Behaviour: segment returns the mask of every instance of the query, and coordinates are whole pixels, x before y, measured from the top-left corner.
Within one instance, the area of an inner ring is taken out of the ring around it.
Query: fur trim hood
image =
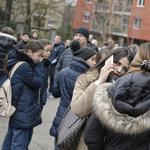
[[[99,85],[96,90],[95,93],[93,101],[93,104],[95,112],[99,119],[102,124],[109,129],[112,130],[117,133],[132,135],[140,134],[145,132],[150,129],[150,110],[149,110],[145,113],[136,117],[129,116],[128,114],[119,113],[115,108],[112,102],[113,101],[111,97],[109,97],[107,89],[109,87],[113,84],[111,83],[104,83],[106,84]]]
[[[16,42],[17,42],[17,38],[11,35],[3,33],[0,32],[0,38],[1,36],[4,37],[14,40]]]
[[[34,65],[34,63],[31,57],[30,57],[26,54],[22,52],[15,49],[11,51],[10,51],[8,55],[8,58],[6,66],[7,68],[11,68],[19,61],[25,61],[29,64],[30,64],[31,67],[35,66]]]

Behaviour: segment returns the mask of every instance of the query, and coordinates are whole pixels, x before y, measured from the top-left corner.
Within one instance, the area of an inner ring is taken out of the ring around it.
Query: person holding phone
[[[97,86],[106,82],[113,82],[113,78],[115,77],[117,78],[123,76],[128,70],[129,65],[131,62],[133,58],[131,53],[128,49],[124,48],[118,48],[109,54],[103,61],[99,63],[94,67],[89,70],[85,73],[83,75],[79,76],[76,82],[71,103],[71,107],[74,114],[81,118],[82,118],[89,115],[92,111],[93,110],[93,106],[92,104],[93,100],[92,100],[95,90]],[[78,150],[82,149],[83,150],[87,150],[87,146],[85,145],[83,136],[84,130],[81,136],[80,141],[78,146]],[[105,64],[105,62],[112,54],[114,58],[113,63],[110,60],[109,62]]]
[[[150,112],[150,90],[149,86],[150,80],[150,42],[146,42],[141,45],[133,61],[132,62],[126,75],[120,78],[112,85],[107,83],[98,86],[95,92],[93,99],[93,106],[94,108],[86,127],[84,136],[84,140],[88,147],[88,150],[146,150],[150,149],[150,116],[149,118]]]

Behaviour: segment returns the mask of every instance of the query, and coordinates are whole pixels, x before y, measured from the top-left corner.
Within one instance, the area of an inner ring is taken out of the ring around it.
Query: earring
[[[145,65],[147,62],[147,60],[144,60],[141,66],[141,70],[144,70],[145,69]]]
[[[150,62],[148,62],[148,64],[145,69],[146,71],[150,71]]]

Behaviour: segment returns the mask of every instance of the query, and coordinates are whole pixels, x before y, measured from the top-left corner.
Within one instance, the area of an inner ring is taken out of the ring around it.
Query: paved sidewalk
[[[40,125],[34,128],[34,132],[33,135],[29,148],[29,150],[54,150],[54,137],[53,137],[49,135],[49,130],[52,124],[52,122],[56,113],[57,108],[59,104],[59,99],[50,99],[48,98],[46,106],[44,106],[42,117],[43,123]],[[0,116],[0,148],[1,150],[3,140],[6,133],[7,132],[8,122],[9,119],[7,118],[1,118]]]

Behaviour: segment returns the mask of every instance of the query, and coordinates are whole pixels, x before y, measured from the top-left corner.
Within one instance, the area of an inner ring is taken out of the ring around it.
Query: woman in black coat
[[[2,32],[0,32],[0,88],[1,86],[7,78],[7,75],[5,71],[3,65],[4,67],[4,60],[9,51],[13,49],[13,46],[17,40],[13,35],[14,35],[14,31],[9,27],[6,27],[2,29]]]
[[[97,87],[95,94],[93,99],[94,111],[91,115],[89,120],[87,124],[84,136],[85,143],[87,144],[89,150],[148,150],[150,141],[150,109],[149,111],[150,105],[150,42],[141,45],[140,48],[131,64],[127,75],[123,76],[117,80],[114,84],[108,83],[102,84]]]

